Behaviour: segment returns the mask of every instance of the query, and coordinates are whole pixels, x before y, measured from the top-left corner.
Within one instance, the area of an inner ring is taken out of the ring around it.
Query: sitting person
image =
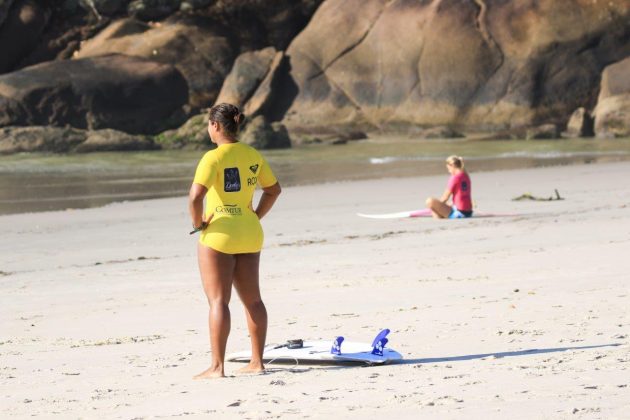
[[[467,218],[473,216],[471,192],[471,183],[469,175],[464,169],[463,157],[451,156],[446,159],[446,167],[451,176],[448,182],[447,187],[440,199],[431,197],[426,200],[426,205],[431,211],[434,218],[448,218],[452,219],[459,218]],[[452,194],[452,206],[449,206],[447,203]]]

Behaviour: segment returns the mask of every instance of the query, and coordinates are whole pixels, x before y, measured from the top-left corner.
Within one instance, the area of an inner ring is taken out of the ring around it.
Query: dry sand
[[[0,317],[0,406],[2,417],[119,418],[157,418],[179,416],[226,418],[330,417],[357,418],[392,416],[399,418],[630,418],[630,191],[630,162],[471,174],[478,211],[519,215],[443,222],[429,219],[373,220],[356,217],[355,212],[392,212],[422,207],[425,196],[442,192],[448,176],[376,180],[287,188],[264,224],[267,237],[261,267],[263,294],[270,317],[268,341],[278,343],[290,338],[331,339],[338,334],[355,341],[370,341],[382,326],[392,329],[389,345],[404,354],[405,363],[380,367],[271,366],[267,375],[204,381],[190,379],[209,365],[207,307],[196,268],[195,238],[190,235],[185,198],[121,203],[99,208],[0,217]],[[234,295],[228,352],[249,348],[241,304]],[[567,200],[550,202],[514,202],[509,199],[526,192],[541,196],[551,196],[555,187]],[[229,376],[242,364],[228,363]]]

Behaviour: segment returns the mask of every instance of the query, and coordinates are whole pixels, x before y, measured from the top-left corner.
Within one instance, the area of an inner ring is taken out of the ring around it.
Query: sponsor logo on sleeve
[[[224,168],[224,192],[237,192],[241,190],[241,184],[239,170],[236,166],[232,168]]]
[[[257,164],[253,165],[252,164],[249,168],[253,174],[257,174],[256,173],[259,167],[259,165]]]

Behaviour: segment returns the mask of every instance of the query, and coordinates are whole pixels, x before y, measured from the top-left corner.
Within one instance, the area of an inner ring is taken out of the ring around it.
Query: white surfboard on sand
[[[391,213],[379,214],[371,214],[357,213],[357,216],[374,219],[399,219],[404,218],[427,217],[432,217],[431,209],[420,209],[418,210],[408,211]],[[515,214],[495,214],[474,212],[471,218],[480,218],[503,217],[516,217],[521,215]]]
[[[383,364],[402,360],[402,355],[394,350],[386,347],[388,330],[387,329],[380,332],[374,340],[372,344],[368,343],[345,341],[343,337],[337,337],[331,341],[301,341],[301,347],[295,348],[289,348],[289,344],[266,346],[263,355],[263,360],[266,364],[270,362],[279,363],[302,363],[327,364],[360,363],[371,365]],[[251,357],[251,350],[229,354],[226,359],[233,362],[248,362]]]

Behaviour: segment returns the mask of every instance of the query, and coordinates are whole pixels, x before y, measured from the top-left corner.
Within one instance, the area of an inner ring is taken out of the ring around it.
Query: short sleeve
[[[193,182],[199,184],[203,185],[209,189],[213,186],[217,176],[217,162],[210,153],[206,153],[202,158],[199,163],[196,170],[195,175]]]
[[[278,182],[273,172],[264,157],[260,156],[262,157],[262,163],[260,172],[258,176],[258,183],[262,188],[266,188],[272,186]]]

